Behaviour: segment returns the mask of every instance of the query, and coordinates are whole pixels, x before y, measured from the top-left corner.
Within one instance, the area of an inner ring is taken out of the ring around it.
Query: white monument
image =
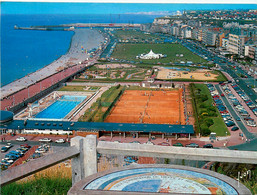
[[[159,59],[165,57],[165,55],[161,54],[155,54],[152,50],[147,54],[141,54],[140,56],[136,56],[137,59]]]

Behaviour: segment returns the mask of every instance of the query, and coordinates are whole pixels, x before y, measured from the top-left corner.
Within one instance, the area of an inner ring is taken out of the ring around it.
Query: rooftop
[[[58,121],[54,121],[32,120],[27,120],[26,122],[22,120],[15,120],[5,125],[1,124],[0,128],[15,129],[45,129],[56,130],[60,129],[64,130],[87,131],[107,131],[130,132],[143,132],[147,133],[151,132],[160,133],[187,133],[194,134],[193,125],[184,125],[162,124],[145,124],[123,123],[114,123],[92,122],[80,122]]]

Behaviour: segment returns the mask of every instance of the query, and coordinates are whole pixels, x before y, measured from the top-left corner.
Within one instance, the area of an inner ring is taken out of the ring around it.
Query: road
[[[249,82],[256,84],[255,83],[254,78],[251,76],[241,68],[238,66],[241,64],[229,62],[228,59],[219,57],[214,53],[205,48],[201,45],[198,43],[192,41],[188,41],[182,40],[177,39],[177,41],[181,43],[181,44],[189,49],[193,52],[201,57],[206,56],[207,60],[217,64],[235,80],[238,80],[237,84],[241,87],[253,102],[256,104],[257,97],[257,93],[254,92],[252,88],[248,88]],[[236,73],[236,71],[248,77],[248,79],[244,79],[239,77]],[[235,67],[236,69],[232,68]]]
[[[257,138],[253,139],[252,139],[248,142],[238,145],[227,147],[232,150],[237,150],[252,151],[257,151]]]
[[[221,95],[221,98],[228,110],[234,119],[234,121],[236,122],[238,126],[242,131],[247,139],[252,139],[256,138],[255,135],[249,132],[242,121],[237,121],[235,120],[236,118],[240,118],[230,104],[226,97],[224,96],[222,97]],[[224,93],[221,90],[219,85],[218,84],[214,87],[218,90],[219,94]]]

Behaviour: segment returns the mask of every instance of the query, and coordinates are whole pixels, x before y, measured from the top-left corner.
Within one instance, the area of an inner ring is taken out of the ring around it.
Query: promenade
[[[69,51],[64,55],[47,66],[35,72],[30,74],[7,85],[1,88],[1,110],[8,110],[12,107],[16,105],[21,103],[28,98],[32,97],[42,91],[55,84],[78,71],[84,67],[95,63],[97,56],[94,58],[90,58],[89,54],[85,52],[95,48],[97,49],[104,46],[104,38],[97,30],[85,29],[76,29],[73,37],[72,38],[71,45]]]

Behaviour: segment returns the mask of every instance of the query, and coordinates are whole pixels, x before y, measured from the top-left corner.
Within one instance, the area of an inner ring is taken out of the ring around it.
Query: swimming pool
[[[65,95],[63,96],[48,107],[36,115],[35,118],[39,118],[56,119],[61,119],[63,118],[70,113],[72,109],[73,109],[78,105],[84,100],[88,97],[86,96],[75,96]]]

